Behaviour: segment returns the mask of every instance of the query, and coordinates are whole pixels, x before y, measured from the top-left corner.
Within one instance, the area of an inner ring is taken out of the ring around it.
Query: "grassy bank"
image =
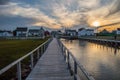
[[[49,38],[44,39],[42,40],[43,39],[39,40],[0,40],[0,69],[1,69],[14,61],[23,56],[38,46],[47,40]]]

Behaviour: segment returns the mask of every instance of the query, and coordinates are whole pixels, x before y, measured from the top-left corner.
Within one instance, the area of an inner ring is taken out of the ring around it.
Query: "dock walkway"
[[[26,80],[73,80],[73,79],[70,75],[70,73],[66,63],[62,54],[60,46],[58,44],[57,39],[56,41],[55,37],[49,45],[47,49],[44,54],[39,60],[32,71],[29,75]]]

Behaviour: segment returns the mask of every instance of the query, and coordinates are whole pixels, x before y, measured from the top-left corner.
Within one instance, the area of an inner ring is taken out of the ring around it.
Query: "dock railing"
[[[64,58],[68,66],[68,70],[69,69],[72,76],[74,76],[74,80],[96,80],[92,77],[93,76],[89,74],[85,69],[78,61],[73,55],[64,45],[59,39],[58,42],[62,50],[62,52],[64,56]]]
[[[22,73],[21,75],[22,69],[21,70],[22,65],[21,62],[25,59],[29,57],[30,59],[30,66],[31,70],[32,70],[34,66],[34,62],[35,56],[34,58],[35,52],[37,56],[36,57],[37,60],[39,60],[39,59],[43,53],[44,53],[47,48],[49,44],[52,40],[52,39],[53,38],[49,39],[41,45],[36,48],[24,56],[15,61],[7,66],[0,70],[0,75],[1,75],[16,65],[17,67],[17,78],[18,80],[22,80]],[[6,77],[7,77],[7,76],[6,75]]]

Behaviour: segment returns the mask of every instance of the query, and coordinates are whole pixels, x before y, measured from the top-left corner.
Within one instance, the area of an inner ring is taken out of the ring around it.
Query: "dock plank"
[[[73,77],[70,76],[70,72],[69,71],[66,63],[62,54],[60,46],[58,44],[57,40],[54,38],[53,40],[49,45],[47,49],[44,54],[39,60],[32,71],[29,75],[26,80],[73,80]]]

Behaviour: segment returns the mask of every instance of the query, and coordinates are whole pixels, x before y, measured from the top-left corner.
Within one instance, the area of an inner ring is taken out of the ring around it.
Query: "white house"
[[[120,28],[117,29],[117,34],[120,35]]]
[[[39,29],[29,29],[28,32],[28,36],[31,37],[39,37],[44,38],[45,36],[45,31],[42,27]]]
[[[94,30],[92,29],[86,29],[82,28],[78,30],[78,37],[81,36],[93,36],[94,34]]]
[[[1,29],[0,33],[0,37],[12,37],[13,35],[14,34],[10,31],[2,31]]]
[[[24,37],[28,36],[27,32],[28,34],[28,30],[27,27],[17,27],[15,31],[16,32],[16,36],[19,37]]]

